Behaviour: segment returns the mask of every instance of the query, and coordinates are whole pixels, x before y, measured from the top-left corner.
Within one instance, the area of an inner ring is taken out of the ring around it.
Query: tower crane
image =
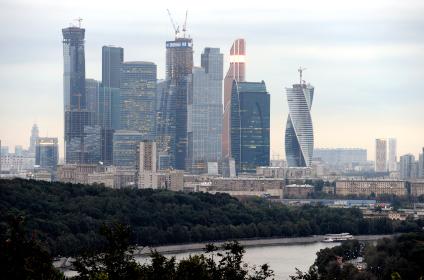
[[[188,10],[186,10],[184,23],[183,26],[182,30],[183,32],[183,36],[185,39],[186,34],[187,18]]]
[[[175,37],[177,37],[179,33],[179,25],[176,25],[168,8],[167,11],[172,25],[175,33]]]

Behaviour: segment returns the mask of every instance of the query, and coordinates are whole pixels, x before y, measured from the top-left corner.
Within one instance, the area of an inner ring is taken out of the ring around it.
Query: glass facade
[[[58,162],[58,140],[59,139],[55,138],[42,137],[37,139],[36,144],[36,155],[35,164],[39,166],[44,169],[52,171],[56,169]]]
[[[114,132],[113,137],[113,164],[118,167],[121,167],[129,169],[136,169],[137,165],[137,147],[141,141],[145,140],[144,136],[142,133],[135,131],[121,131],[123,130]]]
[[[167,103],[173,102],[175,105],[169,104],[165,105],[172,110],[166,118],[169,122],[170,129],[168,129],[169,137],[176,139],[170,141],[171,147],[169,147],[171,165],[177,169],[186,170],[187,150],[188,141],[187,130],[187,108],[188,102],[187,95],[190,87],[189,82],[189,75],[191,75],[193,66],[193,44],[191,38],[176,38],[175,41],[166,41],[166,79],[168,82]]]
[[[191,76],[191,87],[189,92],[188,103],[188,162],[187,166],[194,173],[201,173],[207,171],[207,162],[219,162],[221,158],[222,111],[222,89],[223,67],[223,54],[221,54],[219,48],[205,48],[201,58],[202,68],[195,67]]]
[[[150,62],[126,62],[122,64],[120,83],[121,88],[120,91],[120,129],[127,130],[138,131],[143,135],[145,140],[153,140],[156,132],[156,88],[157,70],[155,64]]]
[[[225,158],[231,158],[231,107],[232,91],[233,81],[242,82],[246,81],[245,80],[246,63],[245,59],[246,51],[245,39],[238,39],[234,41],[232,46],[230,50],[230,66],[224,80],[224,101],[223,114],[222,137],[222,156]]]
[[[94,79],[87,79],[85,80],[86,98],[86,107],[88,111],[97,112],[98,110],[98,101],[100,89],[100,82]]]
[[[264,82],[241,82],[233,81],[231,104],[231,154],[235,161],[236,169],[236,173],[256,173],[256,166],[268,166],[270,159],[270,96],[268,93]]]
[[[311,85],[301,84],[294,84],[292,88],[286,88],[288,105],[289,105],[289,113],[286,126],[285,137],[285,150],[288,167],[311,167],[314,145],[313,125],[310,112],[313,99],[314,89]]]
[[[120,88],[120,69],[124,59],[124,49],[120,47],[110,46],[102,46],[102,85],[107,88]]]

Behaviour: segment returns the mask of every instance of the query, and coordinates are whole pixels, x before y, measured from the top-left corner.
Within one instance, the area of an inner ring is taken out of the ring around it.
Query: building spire
[[[305,83],[304,82],[302,78],[302,75],[304,70],[307,70],[307,68],[303,68],[300,66],[298,70],[298,71],[300,75],[300,80],[299,84]]]

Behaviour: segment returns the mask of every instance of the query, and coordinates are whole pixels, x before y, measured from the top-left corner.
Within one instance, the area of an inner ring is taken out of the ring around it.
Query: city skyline
[[[280,15],[289,13],[279,8],[274,12],[260,8],[259,15],[269,14],[268,20],[256,23],[247,19],[252,13],[252,7],[246,7],[237,16],[238,20],[245,20],[252,29],[266,30],[274,22],[273,31],[281,29],[272,36],[267,33],[258,35],[234,23],[226,12],[221,15],[223,21],[219,23],[215,20],[201,18],[206,12],[199,7],[187,5],[189,10],[189,33],[193,39],[195,53],[200,53],[205,46],[219,47],[225,55],[224,69],[228,68],[228,52],[232,41],[236,38],[245,38],[247,42],[247,80],[265,80],[271,96],[271,155],[278,153],[283,157],[283,150],[285,117],[288,111],[285,101],[284,87],[288,87],[296,77],[295,69],[300,65],[308,67],[307,80],[312,82],[320,94],[311,112],[314,121],[315,147],[365,147],[372,156],[375,138],[398,138],[398,155],[412,153],[417,157],[421,149],[424,131],[420,130],[424,114],[420,108],[423,104],[422,83],[418,78],[423,69],[421,48],[424,42],[419,37],[421,24],[411,8],[391,2],[382,6],[382,12],[370,24],[368,32],[358,35],[367,28],[360,24],[352,30],[346,27],[353,27],[359,11],[353,3],[353,14],[345,22],[340,15],[331,19],[345,27],[351,37],[341,36],[342,44],[326,50],[316,36],[323,32],[334,39],[340,30],[323,24],[322,30],[313,29],[311,22],[324,20],[313,14],[311,18],[300,25],[301,35],[294,35],[296,14],[284,20],[278,20]],[[71,4],[67,18],[48,17],[28,28],[33,29],[40,28],[46,32],[41,36],[45,41],[47,54],[43,48],[32,60],[18,48],[12,51],[20,58],[13,61],[13,55],[3,56],[5,63],[1,65],[2,81],[5,86],[0,95],[8,101],[2,102],[1,111],[0,137],[3,144],[12,147],[18,144],[26,147],[31,126],[35,121],[40,128],[40,134],[59,138],[59,143],[63,148],[62,93],[62,74],[61,46],[58,35],[67,21],[80,15],[85,19],[83,26],[86,30],[86,78],[101,79],[101,46],[113,44],[124,48],[129,60],[142,60],[151,61],[158,65],[158,78],[164,78],[165,56],[162,43],[172,37],[172,30],[164,7],[155,7],[155,18],[148,16],[147,21],[158,23],[151,31],[141,32],[130,29],[124,32],[121,25],[133,22],[142,27],[139,17],[130,17],[124,21],[115,16],[110,19],[114,26],[105,25],[106,18],[91,15],[82,8],[82,3]],[[370,19],[372,12],[377,10],[377,4],[372,4],[358,20]],[[212,29],[223,24],[227,26],[221,39],[212,39],[218,33]],[[5,5],[4,10],[15,11],[26,1]],[[4,40],[12,39],[5,47],[10,49],[18,39],[8,33]],[[312,8],[301,8],[297,15],[307,13]],[[10,23],[12,27],[22,28],[13,18]],[[39,66],[41,71],[31,71],[30,65]],[[308,47],[297,47],[301,41],[308,43]],[[175,13],[179,19],[182,13],[177,9]],[[200,65],[197,55],[194,65]],[[334,8],[345,11],[339,4]],[[391,22],[405,22],[404,26]],[[31,36],[27,40],[40,40]],[[371,104],[364,107],[363,100]],[[288,10],[294,10],[293,6],[288,5]],[[61,147],[60,158],[64,155]],[[20,73],[30,73],[24,77]],[[371,35],[380,34],[373,39]],[[89,5],[87,11],[93,10]],[[45,47],[40,44],[37,49]],[[276,58],[273,63],[271,56]],[[350,79],[341,76],[354,77]],[[408,86],[408,92],[403,91]]]

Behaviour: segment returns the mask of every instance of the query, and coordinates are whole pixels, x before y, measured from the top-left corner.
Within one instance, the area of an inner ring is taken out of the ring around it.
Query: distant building
[[[384,139],[376,139],[375,152],[375,172],[387,172],[387,141]]]
[[[113,164],[117,167],[128,169],[136,170],[137,164],[137,147],[141,141],[145,140],[144,135],[137,131],[127,131],[122,130],[116,131],[113,135]]]
[[[241,82],[245,82],[246,62],[246,44],[244,39],[238,39],[234,41],[230,50],[230,65],[225,77],[224,82],[224,101],[223,114],[222,137],[222,155],[224,159],[232,157],[231,152],[231,103],[232,95],[233,81]]]
[[[137,61],[133,62],[124,62],[121,67],[120,86],[120,98],[121,105],[120,130],[128,130],[137,131],[141,133],[145,139],[154,140],[156,127],[155,121],[156,117],[156,85],[157,73],[156,64],[149,62],[142,62]]]
[[[414,181],[410,183],[411,185],[411,195],[417,197],[424,195],[424,181]]]
[[[86,107],[88,111],[94,112],[98,112],[98,102],[101,83],[98,81],[94,79],[86,79],[85,82],[86,103]],[[94,123],[97,123],[96,119]]]
[[[369,196],[374,195],[378,197],[385,194],[390,195],[404,196],[407,195],[406,181],[392,180],[336,180],[336,186],[335,191],[336,195],[348,195]]]
[[[110,88],[119,89],[120,87],[120,73],[121,65],[124,60],[124,49],[120,47],[110,46],[102,46],[102,86],[106,88]]]
[[[397,168],[397,140],[394,138],[389,138],[388,141],[388,171],[391,172],[398,171]]]
[[[233,87],[231,105],[231,153],[235,161],[237,173],[256,173],[256,166],[268,166],[270,159],[270,96],[266,89],[265,82],[239,82],[233,81]]]
[[[39,136],[39,130],[37,124],[34,124],[31,130],[30,143],[29,148],[29,152],[31,153],[35,153],[35,148],[36,142]]]
[[[289,113],[286,126],[285,137],[285,149],[287,162],[289,167],[310,167],[312,163],[314,144],[314,138],[312,120],[310,112],[314,95],[314,87],[309,84],[305,84],[302,78],[302,69],[299,69],[300,75],[300,83],[292,85],[292,88],[286,88]]]
[[[401,179],[405,179],[416,178],[415,174],[417,170],[415,170],[415,157],[411,154],[407,154],[400,157],[400,177]]]
[[[24,150],[22,146],[20,145],[15,145],[15,155],[22,156],[24,154]]]
[[[138,150],[137,166],[138,176],[138,186],[141,188],[153,188],[153,176],[157,171],[157,155],[156,142],[146,140],[139,143]]]
[[[270,178],[277,178],[294,179],[311,178],[312,176],[312,168],[308,167],[273,167],[261,166],[256,168],[256,175],[263,177]]]
[[[56,138],[45,137],[41,137],[37,139],[36,145],[36,149],[35,164],[39,166],[44,169],[51,171],[55,170],[58,163],[59,156],[58,155],[58,139]]]
[[[421,154],[420,152],[419,159],[419,170],[418,174],[419,176],[417,177],[422,178],[424,178],[424,147]]]
[[[314,150],[313,157],[318,158],[330,165],[336,166],[340,166],[348,164],[363,164],[367,162],[367,150],[358,148],[344,148],[324,149],[316,148]]]
[[[197,67],[193,68],[193,72],[190,78],[191,87],[189,93],[188,100],[188,156],[187,169],[196,174],[205,173],[207,169],[208,162],[218,162],[221,158],[222,111],[222,83],[223,61],[223,54],[220,53],[219,48],[206,48],[201,56],[202,68]]]
[[[307,198],[314,190],[314,186],[310,185],[300,185],[292,184],[290,185],[286,185],[283,189],[283,198]]]

